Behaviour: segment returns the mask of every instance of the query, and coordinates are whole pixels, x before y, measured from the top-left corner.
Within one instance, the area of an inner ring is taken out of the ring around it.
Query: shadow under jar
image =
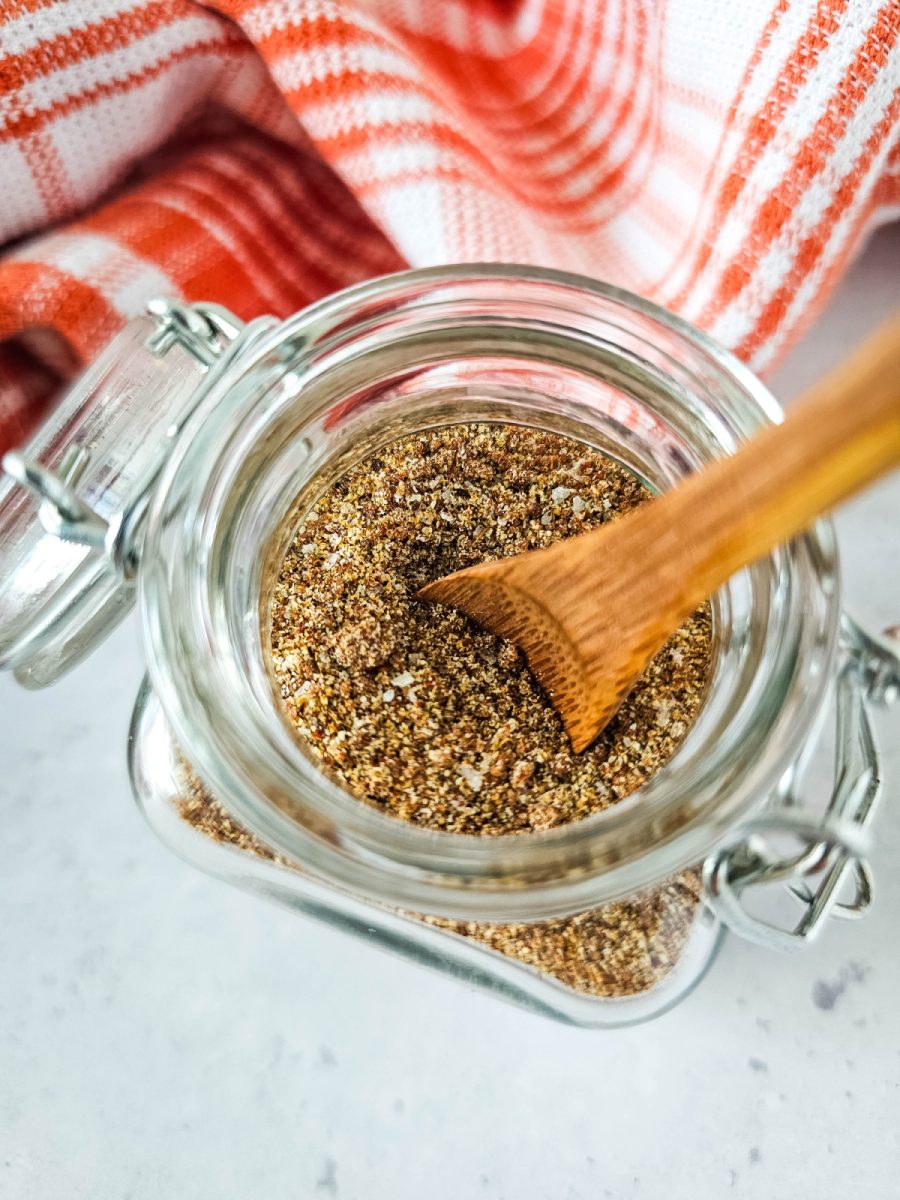
[[[129,749],[134,790],[153,828],[183,857],[215,875],[558,1018],[586,1026],[617,1026],[662,1012],[694,986],[713,957],[727,904],[709,901],[729,883],[707,869],[718,846],[739,844],[749,823],[794,801],[794,786],[848,657],[839,644],[841,618],[832,530],[826,522],[734,577],[712,600],[712,653],[708,686],[700,712],[674,754],[645,785],[604,811],[554,829],[486,837],[421,828],[364,805],[331,777],[289,728],[273,686],[269,640],[273,584],[297,525],[337,480],[395,439],[461,422],[523,425],[578,440],[623,464],[653,491],[665,490],[702,464],[729,452],[780,411],[766,390],[741,364],[683,321],[627,293],[559,273],[512,267],[463,267],[411,272],[367,283],[327,299],[279,325],[264,324],[206,378],[198,402],[178,430],[142,511],[132,557],[149,670],[137,704]],[[855,865],[856,842],[824,817],[825,826],[794,821],[807,849],[797,870]],[[869,658],[857,646],[860,697],[872,683]],[[553,969],[553,947],[568,946],[566,965]]]

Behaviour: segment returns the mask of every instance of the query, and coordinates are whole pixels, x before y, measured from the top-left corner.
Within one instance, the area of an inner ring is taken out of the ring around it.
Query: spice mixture
[[[711,623],[708,607],[698,610],[658,655],[619,713],[588,752],[574,755],[557,714],[515,648],[452,609],[419,601],[415,593],[425,582],[463,566],[532,549],[581,532],[631,510],[650,495],[634,475],[600,453],[562,436],[514,426],[477,424],[452,426],[395,442],[340,479],[303,520],[283,561],[270,612],[273,671],[287,718],[301,740],[360,800],[416,825],[482,836],[548,828],[606,809],[647,781],[674,752],[701,706],[710,663]],[[499,924],[418,918],[532,966],[570,988],[597,996],[635,995],[659,981],[679,960],[699,903],[699,879],[693,870],[649,892],[566,918],[534,924]],[[185,790],[182,815],[207,835],[266,857],[276,857],[194,781]]]
[[[396,442],[341,478],[304,519],[286,556],[275,588],[271,638],[272,661],[285,712],[298,735],[356,796],[385,811],[419,826],[483,835],[545,829],[601,811],[635,790],[669,758],[697,713],[705,688],[710,654],[710,614],[704,607],[674,635],[597,742],[584,754],[573,753],[561,720],[513,645],[481,629],[457,610],[417,599],[416,591],[427,582],[458,568],[548,545],[630,511],[649,495],[637,478],[614,461],[570,438],[526,428],[485,424],[452,426]]]

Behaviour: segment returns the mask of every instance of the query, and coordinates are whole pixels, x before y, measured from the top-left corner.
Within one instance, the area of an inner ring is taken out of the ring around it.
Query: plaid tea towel
[[[152,295],[220,301],[245,318],[267,311],[283,317],[336,287],[405,266],[472,260],[505,260],[558,266],[615,282],[673,308],[713,333],[760,371],[771,365],[819,310],[869,229],[900,211],[900,0],[282,0],[0,0],[0,450],[21,439],[68,378]]]

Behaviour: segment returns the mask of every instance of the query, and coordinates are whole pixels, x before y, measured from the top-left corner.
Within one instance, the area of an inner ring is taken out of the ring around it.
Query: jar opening
[[[322,773],[284,726],[271,688],[258,605],[299,516],[347,469],[402,435],[463,421],[523,424],[575,438],[620,461],[654,489],[664,489],[707,460],[728,451],[778,410],[761,385],[730,357],[680,320],[625,293],[554,273],[504,267],[406,273],[353,289],[300,314],[260,342],[218,387],[193,419],[164,477],[150,520],[141,595],[153,681],[182,746],[207,782],[249,828],[323,877],[399,906],[450,916],[534,920],[579,910],[654,882],[703,857],[738,815],[767,796],[812,722],[834,648],[838,620],[833,548],[826,526],[737,575],[714,600],[716,657],[707,700],[679,750],[650,782],[607,811],[544,833],[484,838],[419,829],[365,807]]]

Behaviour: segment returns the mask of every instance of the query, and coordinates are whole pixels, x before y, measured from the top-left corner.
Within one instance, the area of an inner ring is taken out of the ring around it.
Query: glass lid
[[[219,306],[187,306],[158,299],[149,305],[149,315],[130,321],[75,383],[28,444],[4,457],[0,486],[0,668],[12,670],[24,687],[48,686],[89,653],[131,608],[142,518],[155,481],[186,416],[200,396],[202,383],[221,372],[251,335],[275,322],[268,317],[246,326]]]

